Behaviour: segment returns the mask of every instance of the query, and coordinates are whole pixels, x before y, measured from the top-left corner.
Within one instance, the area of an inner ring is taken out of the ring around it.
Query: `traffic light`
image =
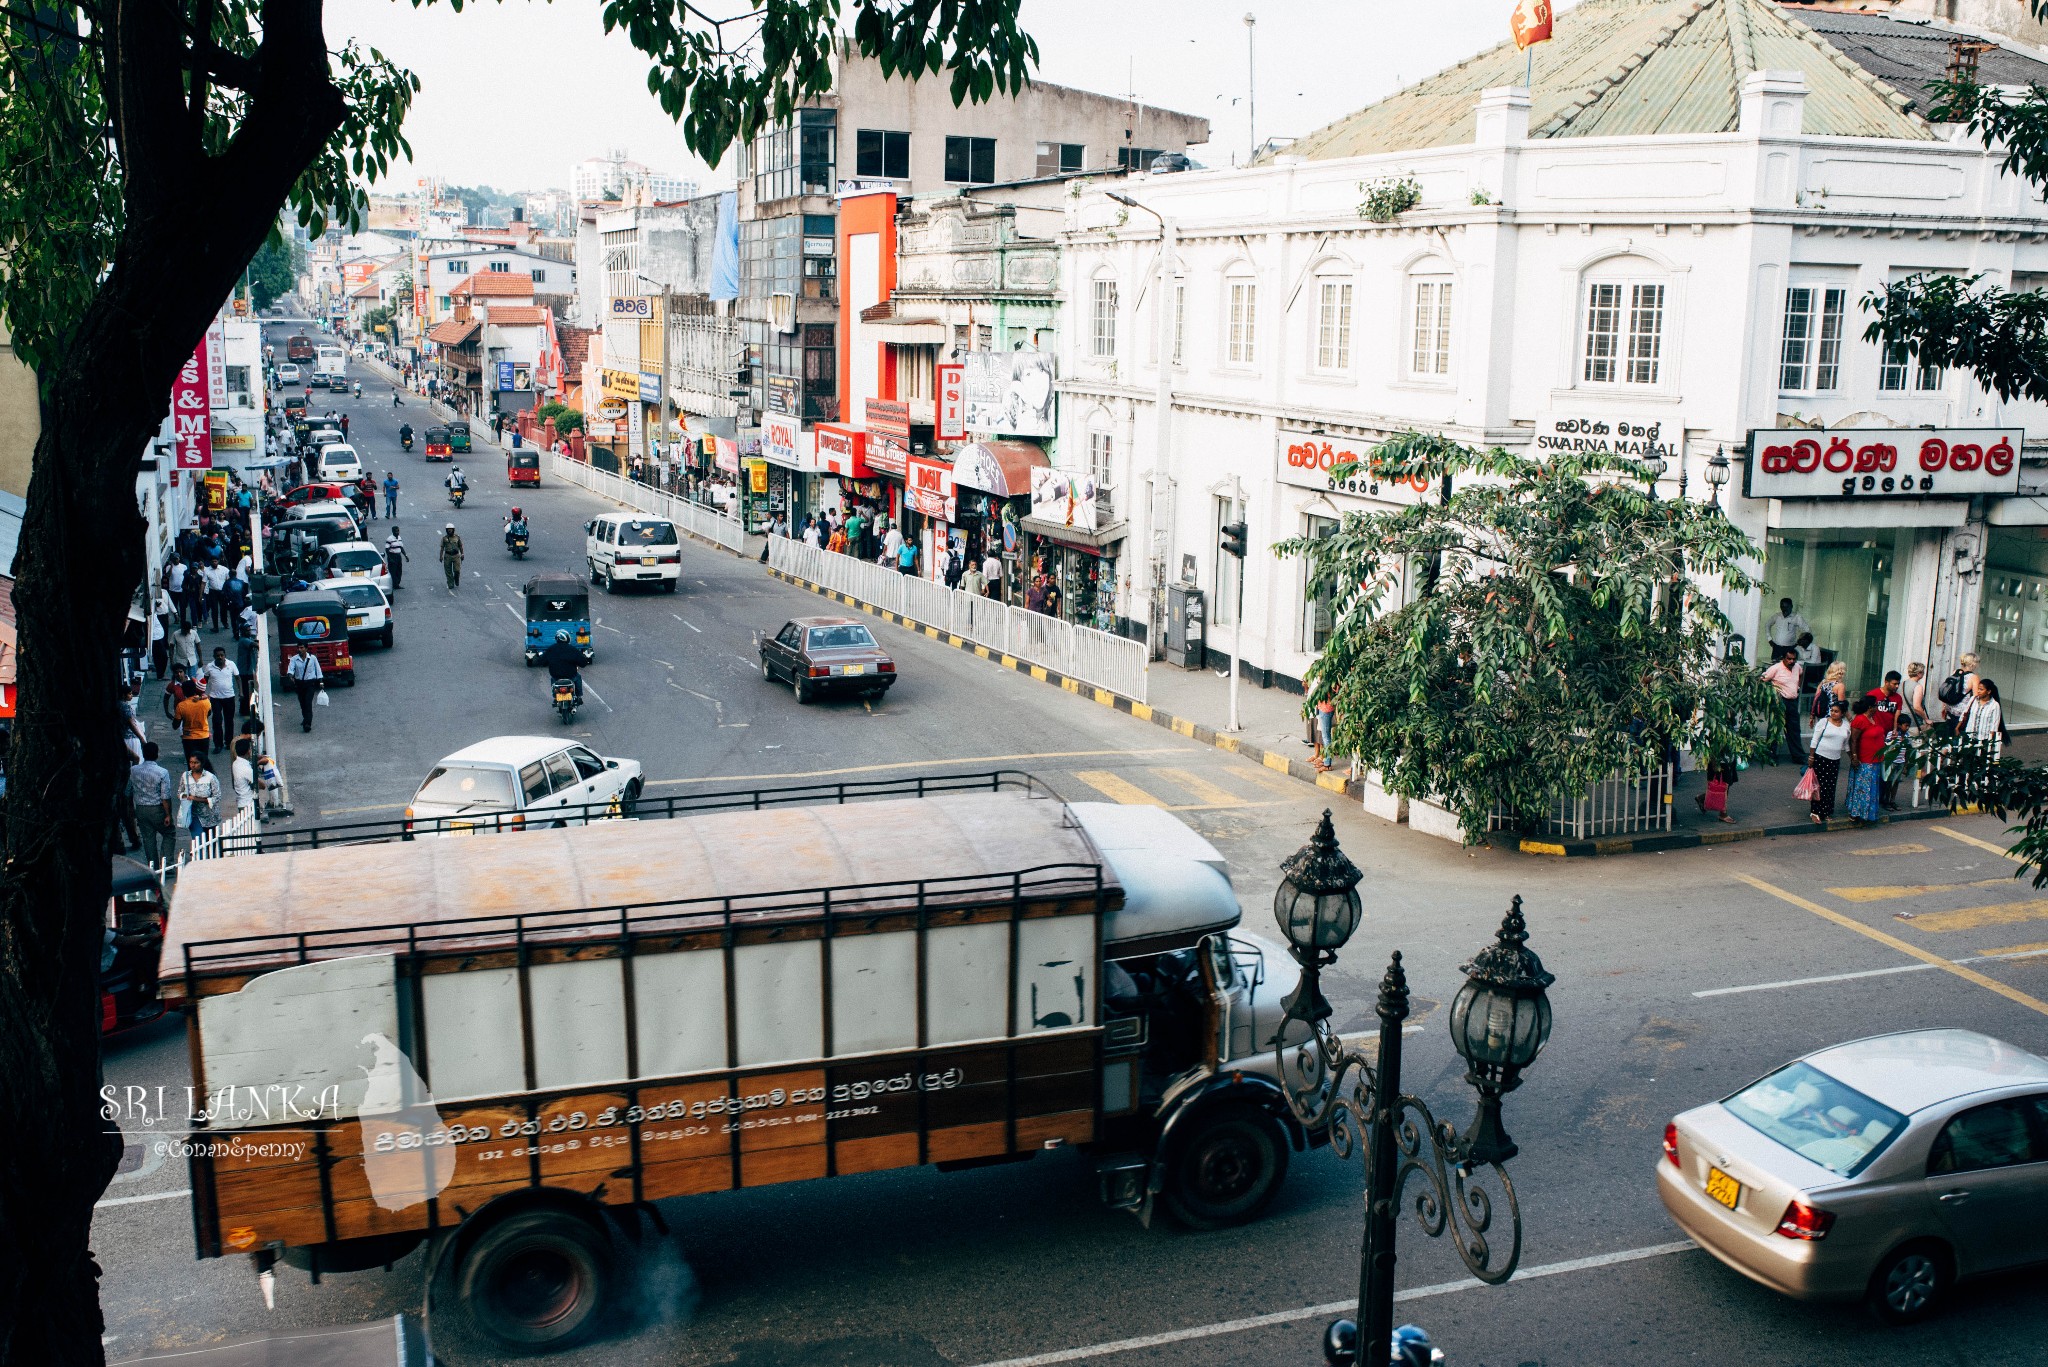
[[[1246,557],[1248,546],[1247,540],[1248,532],[1247,524],[1243,520],[1224,525],[1221,529],[1220,544],[1223,551],[1242,560]]]
[[[267,612],[276,607],[284,594],[284,581],[281,575],[252,572],[248,580],[249,600],[254,610],[259,613]]]

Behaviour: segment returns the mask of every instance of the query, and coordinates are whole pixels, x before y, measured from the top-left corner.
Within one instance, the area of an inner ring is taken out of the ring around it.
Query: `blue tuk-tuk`
[[[584,664],[594,662],[594,651],[587,588],[580,579],[568,575],[543,573],[532,576],[524,587],[526,631],[524,653],[528,666],[539,663],[541,653],[551,645],[558,630],[569,630],[571,642],[581,651]]]

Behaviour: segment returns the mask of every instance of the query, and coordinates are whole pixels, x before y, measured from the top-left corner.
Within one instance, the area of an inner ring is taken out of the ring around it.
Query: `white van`
[[[658,582],[665,592],[675,593],[679,582],[681,537],[674,523],[666,519],[630,512],[603,515],[586,524],[586,551],[591,580],[614,592],[619,582]]]
[[[359,456],[351,444],[336,443],[320,447],[315,470],[315,482],[352,482],[362,478],[364,471]]]

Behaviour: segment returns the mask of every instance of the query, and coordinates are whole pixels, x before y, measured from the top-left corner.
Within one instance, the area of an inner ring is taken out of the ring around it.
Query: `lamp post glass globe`
[[[1347,943],[1362,917],[1362,907],[1356,888],[1363,875],[1338,848],[1329,810],[1325,810],[1311,841],[1281,864],[1283,877],[1274,894],[1274,919],[1290,943],[1292,954],[1303,971],[1298,987],[1282,1004],[1289,1017],[1309,1021],[1326,1020],[1334,1011],[1319,989],[1320,968],[1335,961],[1337,951]]]
[[[1719,446],[1714,456],[1706,463],[1705,476],[1707,482],[1717,490],[1729,482],[1732,471],[1724,446]]]
[[[1532,1064],[1547,1042],[1553,1020],[1546,989],[1555,979],[1526,946],[1528,936],[1519,895],[1512,902],[1493,943],[1483,948],[1463,970],[1468,978],[1455,995],[1448,1016],[1454,1046],[1468,1064],[1467,1079],[1481,1095],[1473,1125],[1459,1143],[1459,1159],[1470,1166],[1504,1162],[1519,1150],[1501,1122],[1501,1097],[1519,1085],[1521,1073]]]

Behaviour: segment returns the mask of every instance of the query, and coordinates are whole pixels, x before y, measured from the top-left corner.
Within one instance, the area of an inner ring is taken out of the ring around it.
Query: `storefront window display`
[[[1990,527],[1989,531],[1977,647],[1981,672],[1999,684],[2007,725],[2048,723],[2048,527]]]
[[[1062,544],[1043,537],[1033,537],[1032,577],[1044,576],[1054,595],[1048,601],[1048,612],[1072,624],[1113,632],[1117,630],[1116,596],[1117,556]]]
[[[1905,622],[1894,620],[1903,609],[1904,597],[1894,593],[1894,576],[1909,557],[1916,532],[1911,528],[1852,528],[1844,529],[1782,529],[1769,532],[1763,597],[1772,604],[1788,596],[1810,625],[1824,661],[1843,660],[1852,696],[1877,686],[1888,669],[1902,669],[1907,662],[1888,657],[1888,642],[1908,639]]]

